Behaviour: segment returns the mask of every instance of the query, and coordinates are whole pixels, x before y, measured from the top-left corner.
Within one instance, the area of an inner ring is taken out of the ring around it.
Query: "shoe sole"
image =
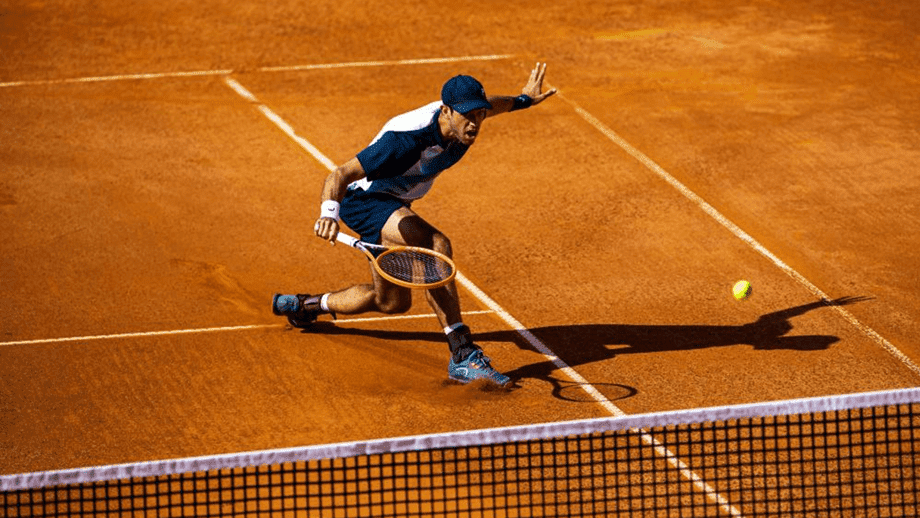
[[[472,379],[456,377],[452,375],[448,375],[448,378],[452,380],[466,385],[478,381],[484,381],[491,384],[501,388],[504,388],[511,385],[511,379],[504,383],[500,383],[492,378],[478,378]]]
[[[288,317],[288,321],[291,326],[297,328],[304,329],[310,327],[316,321],[316,317],[308,321],[297,320],[292,317]]]

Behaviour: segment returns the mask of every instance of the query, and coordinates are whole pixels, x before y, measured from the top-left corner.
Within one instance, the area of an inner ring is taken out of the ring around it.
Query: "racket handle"
[[[356,247],[356,244],[360,241],[353,237],[342,232],[339,232],[336,237],[336,240],[347,245],[352,247]]]

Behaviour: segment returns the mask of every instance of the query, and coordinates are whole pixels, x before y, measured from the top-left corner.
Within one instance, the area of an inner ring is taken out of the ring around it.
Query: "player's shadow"
[[[610,359],[620,355],[639,354],[743,345],[749,345],[758,350],[782,350],[815,351],[827,349],[839,340],[837,336],[823,335],[787,336],[793,328],[791,319],[819,308],[848,305],[869,300],[865,297],[845,297],[833,300],[822,300],[763,315],[754,322],[736,326],[708,325],[580,324],[539,327],[528,330],[548,347],[564,362],[573,368],[583,365]],[[391,340],[430,341],[445,344],[444,333],[371,330],[329,325],[323,325],[318,331],[327,334],[359,335]],[[564,382],[552,375],[558,368],[551,360],[525,365],[505,373],[515,381],[532,378],[553,384],[553,394],[560,397],[566,387]],[[534,350],[529,342],[519,333],[513,330],[478,333],[473,330],[476,342],[510,342],[525,350]],[[632,395],[636,389],[620,386]]]

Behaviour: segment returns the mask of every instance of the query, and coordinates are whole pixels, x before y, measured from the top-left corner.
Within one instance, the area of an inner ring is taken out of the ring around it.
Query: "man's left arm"
[[[547,98],[555,94],[558,91],[554,88],[546,92],[542,91],[544,79],[547,67],[546,63],[537,63],[530,75],[528,82],[522,90],[522,94],[518,97],[496,96],[487,98],[493,108],[487,112],[489,117],[530,107],[538,104]]]

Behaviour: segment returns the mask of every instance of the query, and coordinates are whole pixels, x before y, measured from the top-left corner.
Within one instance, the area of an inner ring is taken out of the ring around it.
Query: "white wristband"
[[[340,203],[331,199],[326,201],[322,202],[321,209],[321,218],[330,218],[338,221],[339,217]]]

